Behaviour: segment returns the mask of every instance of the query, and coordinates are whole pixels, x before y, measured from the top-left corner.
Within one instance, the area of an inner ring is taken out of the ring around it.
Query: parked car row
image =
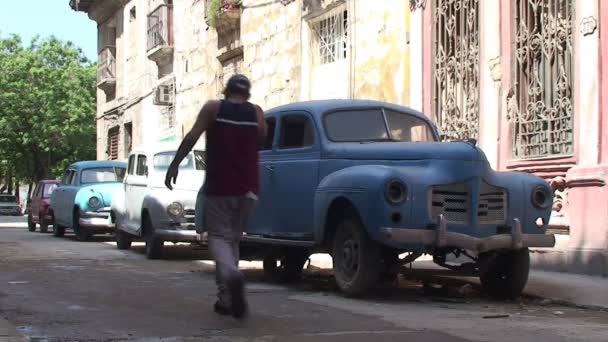
[[[441,142],[437,128],[425,115],[408,108],[382,102],[342,100],[297,103],[272,109],[266,113],[268,136],[260,151],[261,194],[243,238],[242,259],[263,261],[265,272],[277,279],[288,280],[298,279],[310,254],[319,252],[332,254],[335,282],[344,293],[354,296],[366,293],[381,277],[392,276],[421,255],[430,254],[438,265],[457,271],[478,275],[485,290],[494,297],[509,298],[518,296],[526,284],[530,265],[528,247],[552,247],[556,240],[547,231],[553,198],[552,190],[543,179],[527,173],[493,171],[475,140]],[[165,172],[175,153],[175,148],[133,150],[127,164],[112,162],[77,163],[69,167],[60,184],[51,196],[51,218],[55,235],[61,235],[70,226],[82,240],[97,232],[115,232],[118,249],[128,249],[134,239],[144,238],[148,258],[161,258],[164,242],[197,241],[194,227],[197,193],[204,179],[205,159],[203,149],[195,149],[181,164],[176,190],[170,191],[163,186]],[[452,256],[469,258],[469,262],[458,264],[448,262]]]
[[[14,195],[10,194],[6,194],[0,193],[0,215],[9,215],[18,216],[22,215],[22,208],[17,199]]]

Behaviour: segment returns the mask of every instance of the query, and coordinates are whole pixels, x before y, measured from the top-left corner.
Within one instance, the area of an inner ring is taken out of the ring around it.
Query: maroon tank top
[[[251,192],[258,195],[259,189],[259,158],[258,151],[259,147],[257,115],[255,106],[249,102],[241,103],[233,103],[222,100],[220,109],[214,124],[208,130],[206,136],[206,160],[207,164],[205,184],[204,190],[206,194],[214,196],[241,196]]]

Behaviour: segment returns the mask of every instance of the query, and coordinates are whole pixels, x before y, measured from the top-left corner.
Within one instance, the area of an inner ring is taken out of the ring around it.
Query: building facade
[[[86,12],[98,25],[99,66],[98,75],[98,159],[124,159],[132,146],[180,139],[191,126],[204,101],[218,98],[228,77],[237,72],[247,74],[253,82],[252,100],[265,108],[302,100],[332,98],[361,98],[387,101],[409,106],[428,114],[438,125],[444,140],[476,138],[494,169],[534,173],[552,183],[556,197],[550,228],[558,237],[558,248],[533,251],[535,266],[566,271],[608,275],[608,191],[606,187],[608,148],[608,91],[608,32],[608,5],[599,0],[249,0],[71,0],[72,9]]]

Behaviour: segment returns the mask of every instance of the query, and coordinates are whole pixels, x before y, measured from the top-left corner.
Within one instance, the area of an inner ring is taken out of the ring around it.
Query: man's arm
[[[267,134],[267,127],[266,122],[264,117],[264,113],[260,106],[256,105],[255,104],[258,127],[258,133],[260,144],[264,144]]]
[[[180,164],[192,149],[200,137],[210,126],[214,122],[220,107],[221,101],[208,101],[202,108],[198,115],[196,120],[191,130],[186,135],[182,141],[170,166],[166,174],[165,185],[170,189],[172,189],[171,183],[176,181],[178,168]]]

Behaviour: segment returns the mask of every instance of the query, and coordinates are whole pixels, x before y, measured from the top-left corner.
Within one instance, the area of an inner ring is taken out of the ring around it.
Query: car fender
[[[172,221],[167,212],[167,206],[174,201],[179,200],[183,197],[183,191],[177,190],[172,191],[164,188],[150,188],[144,197],[142,205],[142,222],[144,213],[147,212],[153,224],[157,227],[163,227]]]
[[[358,216],[371,238],[378,239],[379,234],[375,228],[381,219],[382,208],[388,205],[383,199],[383,190],[387,180],[395,175],[395,169],[389,166],[375,165],[362,165],[344,168],[328,175],[322,179],[315,194],[314,213],[314,237],[317,244],[326,243],[327,229],[334,229],[326,225],[331,214],[332,205],[336,200],[345,201],[354,208]]]
[[[113,219],[117,229],[123,224],[127,213],[126,193],[124,187],[122,187],[114,193],[112,200],[111,206],[110,206],[113,217]]]

